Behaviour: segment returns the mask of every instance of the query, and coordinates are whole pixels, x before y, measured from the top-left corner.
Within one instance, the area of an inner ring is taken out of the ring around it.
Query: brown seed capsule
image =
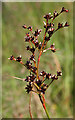
[[[30,60],[31,60],[35,61],[34,56],[35,55],[31,55]]]
[[[68,10],[63,7],[62,8],[61,13],[64,12],[68,12],[70,10]]]
[[[54,18],[58,16],[59,15],[56,10],[54,13]]]
[[[56,52],[55,45],[56,44],[54,44],[50,46],[50,50],[53,52]]]
[[[35,47],[37,48],[39,45],[37,38],[35,42]]]
[[[27,28],[25,24],[22,26],[25,30]]]
[[[52,13],[50,13],[43,16],[43,17],[48,20],[49,19],[50,19],[54,16],[50,14]]]
[[[25,87],[27,93],[28,93],[33,90],[31,89],[33,88],[31,84],[31,82],[28,86],[27,84],[27,87]]]
[[[29,46],[25,47],[28,49],[26,50],[30,50],[30,47]]]
[[[47,88],[47,84],[43,83],[43,85],[41,87],[41,91],[44,95]]]
[[[36,77],[34,74],[31,74],[30,77],[31,82],[33,82]]]
[[[54,31],[54,28],[50,28],[48,32],[49,36],[50,37],[51,37]]]
[[[49,73],[46,74],[46,79],[50,79],[51,78],[51,74]]]
[[[26,82],[30,82],[30,77],[28,75],[25,80]]]
[[[40,74],[40,76],[45,76],[46,74],[45,70],[44,72],[43,70]]]
[[[30,40],[33,41],[34,41],[34,37],[31,36]]]
[[[26,36],[29,37],[31,35],[28,33],[26,33]]]
[[[16,61],[20,62],[22,59],[22,57],[20,56],[16,58]]]
[[[40,51],[42,44],[42,43],[40,41],[38,48]]]
[[[55,80],[59,79],[57,78],[59,77],[55,75]]]
[[[13,60],[14,58],[13,54],[12,56],[11,54],[10,58],[7,59]]]
[[[32,26],[30,26],[26,29],[30,29],[28,30],[32,31]]]
[[[42,83],[42,81],[40,80],[36,80],[36,83],[39,87]]]
[[[32,63],[30,61],[26,61],[25,67],[26,65],[27,69],[31,69],[32,67]]]
[[[49,41],[50,39],[51,38],[46,36],[45,39],[45,41]]]
[[[58,29],[62,28],[63,27],[63,23],[61,24],[62,23],[58,23]]]
[[[31,70],[33,73],[36,73],[37,68],[36,67],[32,67]]]
[[[39,31],[38,29],[34,32],[34,36],[38,36],[41,32],[41,28]]]
[[[51,78],[52,79],[54,80],[56,75],[52,75]]]
[[[68,27],[70,25],[66,22],[64,26],[64,27]]]
[[[25,42],[29,42],[30,41],[30,37],[25,37]]]
[[[61,71],[57,71],[57,76],[62,76],[62,72]]]
[[[34,54],[35,50],[35,48],[33,47],[29,49],[31,50],[30,51]]]

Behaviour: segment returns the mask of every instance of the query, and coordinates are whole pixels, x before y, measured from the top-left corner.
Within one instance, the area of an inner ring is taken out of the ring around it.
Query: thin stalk
[[[56,16],[56,17],[52,19],[51,24],[55,19],[55,18],[59,16],[61,13],[60,11],[58,14],[58,16]]]
[[[34,82],[33,81],[33,85],[39,90],[40,89],[38,85]]]
[[[33,61],[35,66],[36,68],[36,63],[37,62]]]
[[[31,100],[32,92],[30,92],[30,96],[29,105],[29,111],[31,119],[33,120],[31,110]]]
[[[14,76],[10,76],[13,78],[20,80],[25,81],[25,79],[16,77]]]
[[[13,76],[10,77],[20,80],[25,81],[25,78],[21,78]],[[35,83],[33,83],[36,88],[39,89],[40,89],[38,85],[34,82]],[[10,76],[10,75],[9,74],[9,76]]]
[[[51,120],[47,110],[45,104],[45,100],[43,95],[42,98],[43,96],[43,101],[42,99],[40,94],[39,93],[39,97],[44,109],[47,116],[49,120]]]
[[[42,82],[41,87],[45,81],[46,80],[48,79],[46,77]]]
[[[46,35],[47,31],[45,31],[45,35],[44,36],[43,41],[40,52],[38,57],[37,68],[37,80],[38,78],[38,72],[39,66],[40,58],[42,54],[42,50],[43,48]],[[47,27],[48,19],[46,22],[46,29]]]
[[[54,78],[47,86],[46,91],[47,89],[51,84],[54,80]]]
[[[37,69],[37,80],[38,78],[38,71],[39,67],[40,57],[42,53],[42,51],[41,51],[38,58]]]
[[[29,40],[30,47],[32,48],[31,41]]]

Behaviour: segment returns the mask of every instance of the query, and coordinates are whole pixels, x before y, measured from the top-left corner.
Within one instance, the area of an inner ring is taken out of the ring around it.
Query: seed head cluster
[[[25,88],[26,92],[28,93],[32,92],[30,91],[36,92],[40,95],[45,93],[47,89],[51,84],[53,81],[58,80],[58,79],[62,74],[62,72],[61,71],[57,71],[57,73],[53,75],[51,73],[47,73],[47,72],[43,70],[39,73],[39,64],[41,55],[48,50],[53,51],[51,52],[55,53],[57,49],[55,48],[55,44],[53,43],[49,48],[45,49],[47,44],[51,39],[52,35],[54,35],[55,32],[62,28],[67,27],[69,26],[68,22],[63,23],[65,24],[58,22],[57,24],[57,28],[55,28],[54,20],[61,14],[65,12],[67,13],[69,11],[63,7],[62,7],[61,11],[59,13],[56,11],[54,11],[53,15],[50,13],[43,16],[45,20],[44,22],[43,20],[43,26],[45,30],[44,36],[43,37],[43,41],[41,42],[38,40],[39,36],[40,35],[42,31],[41,29],[36,29],[33,33],[33,29],[31,25],[27,26],[25,24],[22,26],[24,30],[28,29],[29,31],[24,38],[25,43],[27,43],[28,41],[29,45],[27,47],[26,45],[26,50],[30,52],[31,52],[31,54],[28,60],[24,63],[22,59],[21,55],[15,58],[12,54],[9,59],[12,60],[16,61],[20,63],[26,67],[29,71],[30,74],[27,76],[25,76],[27,77],[23,80],[27,82],[27,84]],[[39,56],[38,54],[38,58],[36,61],[35,51],[38,50]],[[46,79],[47,80],[49,81],[49,84],[45,84]]]

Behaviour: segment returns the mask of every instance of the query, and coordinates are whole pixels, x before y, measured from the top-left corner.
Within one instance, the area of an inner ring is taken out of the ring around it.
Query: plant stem
[[[51,120],[49,115],[47,109],[45,109],[46,114],[49,120]]]
[[[31,112],[31,100],[32,92],[30,92],[30,96],[29,105],[29,111],[31,119],[33,120]]]
[[[42,51],[44,44],[45,39],[47,31],[45,29],[45,34],[43,40],[43,41],[40,52],[38,57],[37,68],[37,80],[38,78],[38,72],[40,59],[41,56],[43,51]],[[47,27],[48,19],[46,22],[46,29]]]
[[[48,88],[54,80],[54,78],[47,86],[46,91]]]
[[[42,99],[40,94],[39,93],[39,97],[44,109],[47,116],[49,120],[51,120],[47,110],[45,104],[45,99],[43,95],[42,98],[43,96],[43,101]]]

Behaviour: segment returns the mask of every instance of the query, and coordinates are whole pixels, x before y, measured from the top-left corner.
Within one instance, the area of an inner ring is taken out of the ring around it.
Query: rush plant
[[[28,69],[30,74],[24,79],[19,78],[15,77],[14,78],[22,80],[27,82],[28,83],[25,88],[26,92],[29,94],[34,93],[34,92],[38,95],[43,107],[48,118],[49,120],[50,118],[48,112],[45,105],[45,98],[44,96],[46,91],[55,80],[59,80],[58,79],[60,75],[61,77],[62,73],[61,71],[57,71],[57,73],[52,75],[51,73],[47,73],[47,72],[43,70],[39,73],[39,64],[41,55],[48,50],[53,51],[51,52],[55,53],[57,49],[55,48],[55,44],[50,45],[50,47],[46,49],[46,46],[48,42],[49,42],[51,38],[54,34],[56,32],[60,29],[66,27],[70,26],[69,25],[66,21],[64,24],[59,22],[57,24],[57,28],[55,28],[54,20],[60,15],[65,12],[67,13],[69,11],[63,7],[62,8],[59,13],[56,11],[54,11],[53,15],[50,13],[43,16],[45,20],[44,22],[43,20],[45,32],[43,38],[42,42],[39,42],[38,37],[41,33],[42,30],[41,29],[37,29],[37,30],[33,32],[32,26],[28,26],[28,28],[25,24],[21,27],[23,27],[23,29],[28,29],[29,31],[30,32],[26,33],[25,42],[28,42],[29,44],[30,45],[26,47],[26,50],[31,52],[31,55],[29,59],[24,63],[21,56],[16,57],[16,58],[12,55],[7,59],[13,60],[20,63]],[[30,103],[29,105],[29,109],[30,117],[32,118]],[[35,51],[37,50],[39,54],[37,60],[36,58]],[[50,84],[45,84],[45,80],[46,82],[48,79],[49,83]],[[31,96],[30,99],[31,101]]]

